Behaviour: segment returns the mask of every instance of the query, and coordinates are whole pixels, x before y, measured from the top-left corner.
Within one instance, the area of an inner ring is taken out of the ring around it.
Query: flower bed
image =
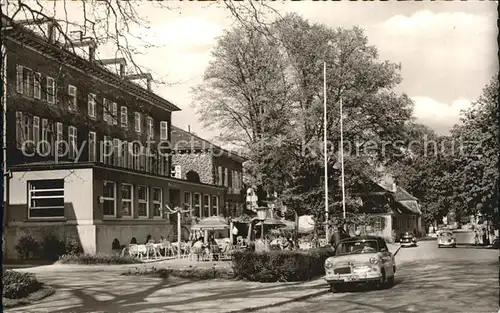
[[[212,268],[200,268],[191,266],[183,269],[159,268],[136,268],[130,269],[126,272],[125,272],[120,275],[131,276],[150,276],[157,277],[165,279],[169,278],[170,276],[183,278],[204,280],[211,279],[231,279],[235,277],[234,273],[230,270],[226,269],[222,269],[214,267]]]
[[[3,307],[11,307],[30,303],[33,301],[39,300],[53,294],[55,292],[53,288],[45,286],[37,280],[34,274],[8,270],[3,270],[2,284],[3,290]]]
[[[320,248],[306,251],[283,251],[279,250],[262,253],[256,253],[251,251],[235,252],[233,256],[233,267],[236,277],[252,281],[264,282],[293,281],[306,281],[324,275],[324,263],[327,258],[333,255],[333,250],[326,248]]]
[[[62,264],[72,264],[91,265],[106,264],[110,265],[125,264],[135,264],[144,263],[139,259],[128,256],[111,255],[97,254],[68,254],[60,257],[57,263]]]

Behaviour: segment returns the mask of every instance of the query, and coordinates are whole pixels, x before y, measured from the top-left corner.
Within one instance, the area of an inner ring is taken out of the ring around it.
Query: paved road
[[[258,312],[327,312],[331,313],[358,312],[374,313],[427,312],[460,312],[477,313],[482,312],[489,313],[498,311],[498,250],[448,248],[450,249],[438,249],[434,241],[420,243],[418,248],[407,248],[400,250],[396,257],[399,262],[409,262],[400,266],[396,276],[396,285],[388,290],[375,290],[367,288],[363,290],[357,290],[336,294],[331,293],[315,298],[265,310]]]

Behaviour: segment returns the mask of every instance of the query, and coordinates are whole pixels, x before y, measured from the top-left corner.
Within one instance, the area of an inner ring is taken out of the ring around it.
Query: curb
[[[325,289],[327,290],[323,290],[308,294],[303,296],[297,297],[282,301],[264,305],[236,310],[230,311],[228,313],[252,312],[253,312],[283,305],[295,302],[303,301],[312,298],[317,297],[330,292],[328,288]]]

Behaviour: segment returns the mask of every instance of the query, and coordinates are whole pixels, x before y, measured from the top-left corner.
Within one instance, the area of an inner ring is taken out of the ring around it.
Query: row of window
[[[52,122],[47,119],[28,115],[18,111],[16,113],[16,145],[17,149],[23,149],[28,153],[36,152],[41,156],[55,155],[57,151],[59,156],[66,155],[71,159],[75,159],[78,151],[77,140],[77,128],[73,126],[68,126],[67,141],[64,141],[64,125],[59,122]],[[55,146],[55,142],[59,142],[59,147]],[[66,148],[64,142],[68,144]]]
[[[16,89],[18,93],[37,99],[42,99],[42,77],[41,73],[34,72],[30,69],[21,65],[17,65],[17,74]],[[127,106],[120,106],[120,114],[118,114],[118,104],[103,97],[102,105],[103,107],[103,120],[109,125],[117,125],[120,121],[120,126],[125,129],[129,129],[128,110]],[[57,98],[57,90],[55,80],[51,77],[47,77],[46,82],[45,95],[44,99],[50,104],[56,104]],[[70,111],[78,111],[77,92],[77,87],[72,85],[68,85],[68,101]],[[88,93],[87,106],[88,115],[92,118],[97,118],[97,98],[96,94]],[[143,115],[139,112],[134,112],[134,130],[138,133],[143,133]],[[149,139],[154,136],[154,119],[150,116],[145,116],[146,126],[146,131]],[[168,140],[168,121],[160,121],[160,140]]]
[[[44,118],[41,119],[37,116],[32,116],[16,111],[16,144],[17,148],[29,153],[36,153],[40,156],[44,157],[57,155],[58,157],[66,156],[70,159],[75,160],[81,147],[78,147],[78,135],[77,128],[73,126],[67,126],[59,122],[54,122]],[[123,141],[117,138],[112,138],[108,136],[104,136],[104,141],[97,140],[96,132],[89,132],[86,144],[88,149],[88,162],[99,162],[109,165],[142,171],[165,176],[169,176],[170,169],[168,163],[168,157],[165,155],[156,155],[150,150],[136,142]],[[64,128],[67,127],[67,135],[65,137]],[[56,142],[60,143],[56,147]]]
[[[149,202],[152,201],[152,216],[158,218],[163,218],[163,190],[158,187],[154,187],[150,188],[146,186],[138,185],[134,188],[133,184],[119,183],[119,191],[117,191],[117,183],[105,180],[103,188],[103,217],[117,217],[117,209],[120,210],[120,217],[132,218],[136,209],[134,206],[134,200],[137,200],[137,217],[142,218],[149,218]],[[214,195],[203,194],[203,196],[199,193],[184,192],[184,203],[190,206],[193,210],[192,215],[202,218],[214,215],[219,215],[219,197]],[[121,193],[118,201],[117,192]],[[138,194],[134,197],[134,191]]]
[[[222,186],[229,187],[235,190],[235,193],[239,193],[239,191],[243,188],[242,173],[238,171],[230,170],[226,168],[219,166],[216,172],[215,183]],[[231,176],[231,182],[229,182],[229,173]]]
[[[133,213],[137,210],[137,217],[142,218],[149,218],[150,212],[149,208],[150,200],[152,205],[152,218],[162,218],[163,216],[162,208],[163,204],[163,189],[156,187],[151,188],[141,185],[137,185],[135,189],[133,184],[121,183],[119,191],[117,191],[117,185],[115,182],[105,181],[103,185],[103,195],[102,200],[104,217],[117,217],[117,210],[119,210],[121,218],[132,218],[136,215]],[[117,192],[120,192],[120,203],[118,203]],[[137,200],[137,208],[135,206],[135,200]]]
[[[396,218],[395,221],[395,228],[400,229],[406,229],[415,228],[417,223],[416,216],[410,216],[406,218]]]
[[[164,204],[163,193],[163,189],[158,187],[150,187],[142,185],[135,185],[127,183],[118,183],[106,180],[103,184],[102,209],[103,217],[115,217],[119,216],[123,218],[149,218],[151,213],[152,218],[163,218],[164,213],[162,209]],[[28,182],[28,218],[65,218],[64,205],[64,179],[55,179],[53,180],[40,180]],[[208,217],[214,215],[219,215],[219,196],[204,194],[196,193],[184,192],[184,202],[193,208],[192,214],[201,218]],[[120,197],[117,196],[119,192]]]

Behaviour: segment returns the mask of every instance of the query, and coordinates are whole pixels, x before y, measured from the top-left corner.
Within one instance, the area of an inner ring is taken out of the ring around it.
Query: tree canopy
[[[401,82],[400,65],[379,59],[376,47],[369,45],[368,40],[362,29],[356,27],[351,29],[332,29],[320,24],[314,24],[295,14],[289,14],[279,19],[265,30],[259,31],[259,24],[244,30],[233,28],[221,37],[213,54],[213,59],[205,73],[204,82],[195,90],[198,113],[205,125],[222,128],[222,139],[230,143],[240,145],[251,160],[250,173],[256,184],[262,184],[266,190],[277,190],[288,204],[292,205],[303,213],[319,216],[324,207],[323,174],[323,109],[324,93],[323,67],[326,63],[328,162],[332,201],[330,207],[333,212],[338,205],[338,163],[340,135],[340,123],[339,104],[342,98],[345,152],[346,184],[349,188],[362,177],[371,176],[375,178],[377,165],[390,163],[406,155],[395,142],[406,142],[406,125],[411,119],[413,104],[406,94],[397,94],[392,90]]]

